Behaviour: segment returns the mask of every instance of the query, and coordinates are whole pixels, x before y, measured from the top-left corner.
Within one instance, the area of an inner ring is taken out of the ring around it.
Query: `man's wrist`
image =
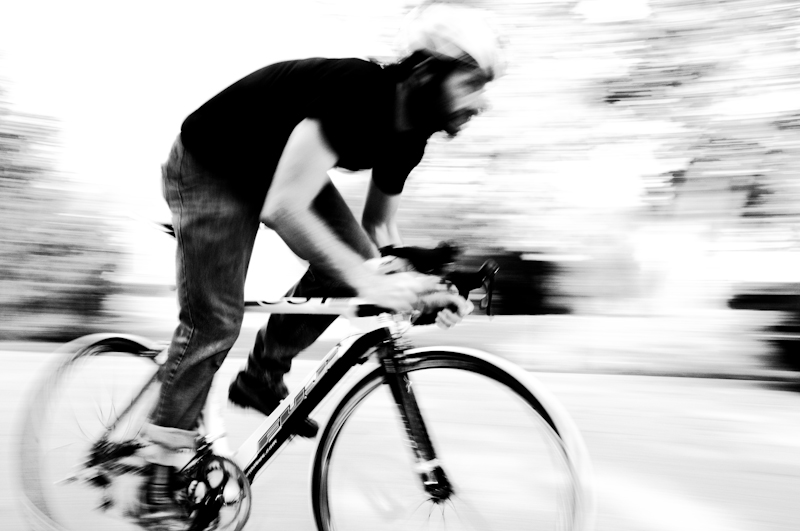
[[[348,285],[355,290],[358,296],[362,296],[365,291],[368,291],[378,275],[374,266],[370,266],[369,261],[361,263],[359,267],[351,269],[348,276],[345,280]]]

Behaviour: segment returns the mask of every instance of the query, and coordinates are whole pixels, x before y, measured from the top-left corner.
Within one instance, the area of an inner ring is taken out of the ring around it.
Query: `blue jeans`
[[[182,448],[190,446],[214,376],[239,335],[244,313],[244,284],[265,198],[246,196],[231,186],[224,175],[217,175],[202,166],[186,151],[178,137],[162,170],[164,196],[170,208],[177,241],[176,273],[179,308],[179,322],[169,347],[168,358],[161,370],[159,400],[151,413],[146,435],[153,441],[169,447]],[[267,382],[281,380],[290,369],[292,359],[302,350],[311,345],[334,320],[333,316],[273,315],[258,333],[247,363],[247,372]],[[365,259],[377,256],[377,251],[332,183],[328,183],[314,201],[314,209],[339,238]],[[352,289],[312,266],[289,294],[300,296],[353,296]],[[254,274],[271,274],[266,271]]]

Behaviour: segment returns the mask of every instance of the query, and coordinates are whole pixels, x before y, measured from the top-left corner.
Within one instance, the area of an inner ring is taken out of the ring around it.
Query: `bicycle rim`
[[[324,531],[391,530],[488,530],[507,531],[539,529],[569,530],[588,529],[592,508],[586,480],[571,460],[578,448],[564,442],[554,415],[560,420],[566,415],[561,409],[551,414],[552,397],[546,408],[519,374],[511,374],[484,353],[418,349],[418,357],[410,366],[410,379],[439,461],[454,486],[454,495],[437,504],[425,491],[414,466],[411,449],[396,407],[379,370],[375,370],[355,386],[334,412],[319,443],[312,478],[312,499],[318,527]],[[576,435],[567,422],[565,427],[573,440]]]
[[[152,384],[158,367],[155,361],[156,352],[142,340],[113,336],[89,336],[66,346],[69,352],[38,386],[27,405],[19,448],[22,502],[32,528],[38,531],[111,530],[140,529],[135,524],[120,517],[134,510],[138,503],[144,462],[134,456],[115,460],[117,474],[105,487],[103,478],[90,479],[96,470],[86,465],[99,440],[109,441],[116,450],[125,447],[126,441],[133,442],[139,434],[156,397],[157,386]]]

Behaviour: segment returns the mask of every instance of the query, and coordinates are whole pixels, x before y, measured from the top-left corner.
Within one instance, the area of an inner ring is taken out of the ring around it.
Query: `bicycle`
[[[204,410],[202,433],[196,452],[187,454],[174,495],[191,513],[192,531],[241,530],[247,521],[252,501],[250,486],[262,470],[293,437],[295,425],[310,415],[350,371],[359,371],[359,380],[347,391],[320,432],[312,466],[312,511],[319,530],[447,528],[591,530],[595,508],[589,458],[578,430],[563,407],[535,378],[510,362],[476,349],[456,347],[413,347],[405,336],[412,317],[392,314],[357,299],[284,299],[260,304],[271,313],[321,313],[349,316],[376,316],[368,330],[341,340],[321,361],[302,386],[289,395],[235,452],[230,452],[212,399]],[[112,522],[137,530],[137,510],[145,469],[139,433],[157,391],[157,369],[166,357],[164,345],[136,336],[91,334],[63,347],[64,354],[34,391],[26,409],[19,451],[23,508],[34,529],[52,531],[105,528]],[[489,314],[496,264],[489,261],[478,271],[445,275],[463,296],[483,288],[479,306]],[[122,381],[112,380],[112,372],[123,374]]]

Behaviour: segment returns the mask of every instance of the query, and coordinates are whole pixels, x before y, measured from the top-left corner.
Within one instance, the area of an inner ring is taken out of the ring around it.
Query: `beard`
[[[450,102],[444,94],[443,85],[444,76],[436,76],[428,82],[411,87],[408,93],[406,101],[409,119],[413,128],[430,135],[443,130],[451,137],[456,136],[462,123],[461,113],[452,112],[450,108]]]

